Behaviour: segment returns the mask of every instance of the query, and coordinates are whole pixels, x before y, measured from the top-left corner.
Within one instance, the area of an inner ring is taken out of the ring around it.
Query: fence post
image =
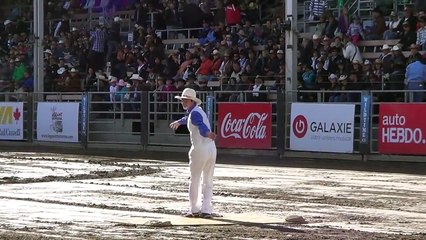
[[[214,114],[215,110],[214,107],[215,97],[211,95],[208,95],[206,98],[206,108],[207,116],[209,120],[211,127],[212,132],[214,128]]]
[[[27,114],[28,118],[27,125],[27,141],[31,143],[33,142],[34,138],[33,134],[34,134],[34,93],[29,93],[27,97]]]
[[[276,111],[277,117],[276,122],[277,120],[276,135],[276,141],[277,151],[280,158],[284,155],[285,149],[285,128],[286,128],[285,124],[286,120],[285,111],[286,106],[285,99],[285,94],[283,90],[278,89],[277,92],[277,96]]]
[[[141,144],[144,150],[145,150],[148,144],[149,126],[150,117],[149,112],[150,107],[149,104],[149,92],[145,91],[142,91],[141,96],[141,134],[140,132],[141,140]]]
[[[88,101],[88,93],[86,92],[84,92],[82,96],[81,103],[81,130],[80,135],[81,139],[81,143],[84,149],[87,150],[88,146],[88,127],[87,129],[88,121],[88,110],[89,106]]]
[[[364,155],[370,153],[369,145],[370,139],[369,140],[370,132],[370,127],[371,105],[371,97],[370,92],[364,91],[361,95],[361,100],[360,121],[360,136],[359,149],[360,153]]]

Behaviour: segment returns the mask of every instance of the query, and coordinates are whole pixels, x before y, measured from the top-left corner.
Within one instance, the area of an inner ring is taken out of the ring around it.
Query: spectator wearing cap
[[[79,92],[82,90],[81,87],[81,78],[78,72],[75,68],[71,68],[70,73],[70,75],[66,78],[65,82],[64,91],[67,92]]]
[[[426,50],[426,17],[424,16],[419,19],[420,28],[417,31],[417,37],[416,44],[419,46],[421,50]]]
[[[397,45],[393,46],[391,51],[392,51],[393,58],[393,62],[402,62],[405,66],[406,64],[406,58],[403,54],[400,47],[398,46],[400,45]]]
[[[365,86],[366,89],[372,89],[371,83],[370,80],[372,75],[374,75],[373,71],[373,67],[371,62],[369,60],[365,60],[362,67],[361,77],[360,82],[361,82],[366,85]]]
[[[111,78],[109,81],[109,99],[111,103],[116,101],[117,85],[117,78],[112,76],[110,76]]]
[[[267,101],[267,96],[266,92],[262,92],[267,90],[265,85],[263,84],[263,80],[258,74],[255,78],[255,82],[251,89],[252,93],[252,94],[250,97],[250,101],[255,102],[263,102]]]
[[[413,62],[417,59],[421,59],[422,57],[419,52],[419,46],[415,44],[411,44],[410,47],[410,54],[407,60],[408,65],[409,64]]]
[[[426,77],[426,67],[419,59],[414,62],[408,65],[406,69],[405,78],[406,89],[409,90],[424,90],[424,85]],[[422,102],[424,97],[424,92],[410,92],[409,101],[412,102]]]
[[[130,95],[130,101],[135,103],[130,104],[132,112],[133,111],[137,111],[140,110],[140,104],[136,103],[141,101],[141,93],[143,86],[143,81],[144,79],[137,74],[133,74],[130,78],[131,82],[132,80],[131,88],[128,90],[131,92]]]
[[[411,44],[415,44],[417,39],[417,34],[415,30],[411,28],[409,22],[405,21],[402,25],[403,26],[403,30],[401,35],[401,39],[399,43],[403,46],[404,49],[408,50],[408,49]]]
[[[58,78],[54,79],[54,91],[62,92],[65,91],[65,84],[68,78],[69,72],[68,74],[68,70],[64,67],[60,67],[57,71],[57,77]]]
[[[212,64],[212,70],[213,74],[215,77],[219,77],[220,76],[220,72],[219,71],[222,61],[221,57],[220,56],[220,52],[216,49],[214,49],[212,53],[213,57]]]
[[[282,49],[278,49],[280,50],[277,50],[277,59],[279,63],[279,65],[281,65],[285,64],[285,58],[284,51]]]
[[[379,58],[381,61],[384,75],[385,74],[390,73],[392,68],[393,55],[392,54],[391,49],[392,49],[389,45],[385,44],[384,44],[382,48],[382,53]]]

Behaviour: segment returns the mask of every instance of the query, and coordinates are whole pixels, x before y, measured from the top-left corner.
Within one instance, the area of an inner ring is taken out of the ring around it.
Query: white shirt
[[[347,59],[352,62],[352,61],[356,60],[360,62],[364,62],[362,60],[362,56],[360,51],[357,46],[356,46],[350,42],[348,42],[346,48],[343,49],[343,55],[345,59]]]

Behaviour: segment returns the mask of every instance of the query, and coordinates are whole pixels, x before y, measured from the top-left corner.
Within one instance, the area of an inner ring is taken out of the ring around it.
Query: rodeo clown
[[[170,128],[175,130],[181,125],[187,125],[190,134],[191,146],[189,153],[190,180],[189,187],[190,212],[187,213],[183,216],[190,217],[212,218],[212,199],[213,177],[216,160],[217,151],[216,146],[214,141],[216,137],[215,133],[212,132],[207,116],[203,109],[199,106],[202,101],[196,97],[196,91],[190,88],[185,88],[183,91],[181,96],[175,96],[175,98],[181,100],[182,108],[188,112],[186,116],[170,124]],[[202,193],[200,193],[201,175],[203,180],[202,187]]]

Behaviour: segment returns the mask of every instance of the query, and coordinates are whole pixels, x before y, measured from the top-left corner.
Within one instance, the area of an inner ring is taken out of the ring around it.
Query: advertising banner
[[[426,155],[426,125],[424,122],[426,115],[426,104],[380,104],[379,109],[379,132],[378,136],[379,148],[379,153],[394,154]]]
[[[79,103],[72,103],[50,102],[45,102],[37,104],[37,140],[42,141],[65,142],[78,142]]]
[[[271,123],[272,105],[269,103],[218,103],[218,146],[225,148],[257,149],[271,149]]]
[[[23,140],[23,102],[0,102],[0,140]]]
[[[290,148],[292,150],[324,152],[349,153],[353,153],[354,131],[354,116],[355,104],[329,104],[307,103],[293,103],[291,107]]]

